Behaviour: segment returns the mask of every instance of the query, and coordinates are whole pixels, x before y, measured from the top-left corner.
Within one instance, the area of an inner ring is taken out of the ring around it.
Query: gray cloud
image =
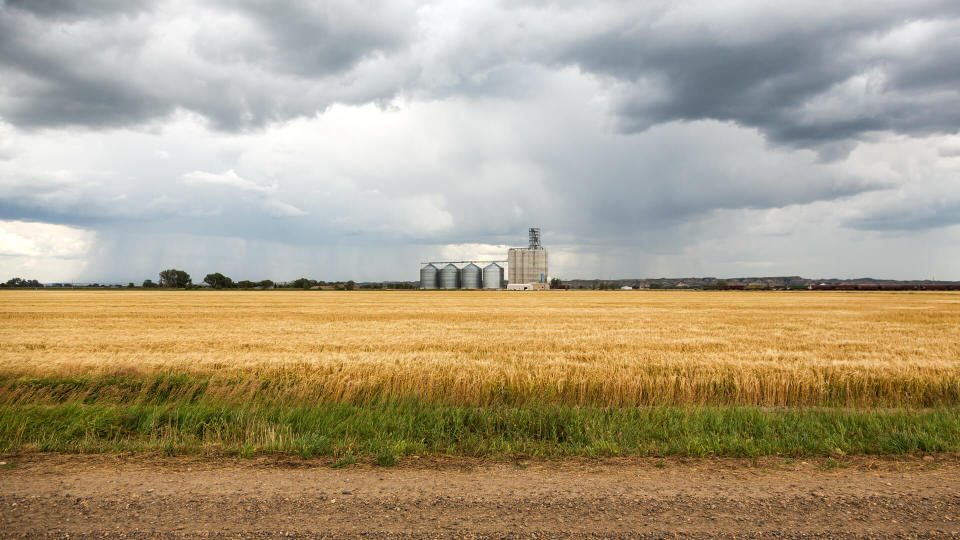
[[[63,127],[109,128],[136,125],[167,117],[179,109],[203,115],[217,129],[236,130],[260,127],[267,123],[314,115],[337,102],[358,103],[388,99],[398,91],[390,76],[381,81],[390,66],[371,66],[357,74],[365,61],[383,62],[383,56],[405,45],[413,26],[412,13],[403,3],[364,6],[350,2],[275,6],[250,2],[239,5],[190,6],[162,4],[149,13],[129,9],[131,16],[119,18],[107,3],[62,13],[67,19],[54,23],[35,14],[52,16],[60,12],[53,6],[0,6],[0,75],[8,82],[0,91],[0,117],[21,127]]]
[[[567,100],[548,100],[508,107],[461,104],[433,107],[419,114],[407,113],[409,122],[423,130],[415,139],[401,131],[382,139],[377,133],[390,121],[391,112],[378,113],[375,125],[343,133],[346,143],[329,146],[339,127],[320,128],[318,144],[293,134],[300,130],[261,137],[265,147],[283,146],[283,164],[253,144],[241,147],[230,168],[218,165],[185,165],[171,178],[171,169],[133,157],[127,163],[115,157],[114,169],[107,178],[92,171],[71,179],[40,184],[33,180],[43,175],[28,168],[10,173],[24,179],[0,193],[6,215],[82,225],[98,220],[102,227],[122,227],[129,231],[193,233],[304,242],[320,236],[362,235],[392,241],[427,243],[458,243],[469,237],[474,242],[508,243],[531,222],[554,223],[554,234],[569,235],[571,243],[633,234],[638,230],[664,231],[722,209],[768,208],[848,197],[888,187],[886,183],[819,163],[810,153],[767,149],[758,133],[720,122],[664,124],[641,134],[627,136],[605,131],[581,111],[566,117],[553,115]],[[376,147],[375,166],[367,169],[365,155]],[[110,181],[133,174],[139,177],[138,183]],[[222,143],[215,142],[204,153],[218,155]],[[483,134],[486,125],[498,126],[495,133]],[[115,137],[105,136],[102,145],[108,148]]]
[[[134,124],[169,113],[176,105],[164,98],[138,87],[135,81],[127,80],[129,62],[145,44],[143,36],[126,35],[121,44],[113,36],[104,37],[96,34],[111,23],[101,21],[80,21],[73,24],[73,33],[60,32],[43,20],[18,15],[11,10],[0,7],[0,73],[7,81],[6,88],[0,88],[0,116],[20,127],[79,125],[89,127]]]
[[[925,230],[935,228],[954,226],[960,223],[960,201],[944,201],[929,207],[911,208],[902,208],[898,210],[889,210],[878,212],[868,216],[853,219],[848,222],[849,226],[862,230],[895,231]]]
[[[63,224],[90,230],[89,277],[125,279],[126,268],[152,278],[153,266],[189,263],[198,271],[250,272],[282,280],[328,266],[326,277],[373,279],[410,277],[420,259],[446,254],[465,257],[522,241],[526,226],[542,225],[564,276],[722,273],[715,268],[803,273],[845,259],[844,241],[884,254],[887,236],[946,242],[958,233],[955,182],[960,100],[956,39],[960,6],[942,2],[791,5],[621,2],[573,3],[292,3],[158,1],[154,3],[0,3],[0,219]],[[850,271],[884,259],[862,247]],[[905,240],[896,245],[903,259],[918,250]]]
[[[960,142],[956,143],[942,146],[938,149],[938,156],[948,158],[960,157]]]
[[[708,3],[636,4],[604,1],[591,6],[520,3],[506,9],[478,10],[451,21],[439,17],[443,7],[398,3],[295,3],[229,2],[189,7],[160,5],[145,15],[144,5],[103,1],[91,3],[8,2],[2,12],[0,58],[9,93],[0,102],[0,115],[20,126],[111,126],[136,124],[184,109],[203,115],[219,129],[242,129],[320,112],[335,103],[385,102],[397,95],[447,96],[529,91],[527,66],[574,66],[601,79],[620,129],[634,133],[664,122],[715,119],[760,129],[773,143],[816,149],[828,160],[846,155],[863,134],[885,130],[915,135],[955,132],[960,118],[960,55],[955,38],[960,28],[960,6],[948,1],[869,3],[718,7]],[[163,26],[171,15],[200,19],[200,26],[178,35],[185,58],[161,53]],[[32,16],[74,15],[65,33]],[[121,23],[104,23],[121,11],[142,13]]]
[[[382,2],[302,3],[278,3],[246,0],[241,2],[222,2],[221,6],[228,10],[236,10],[249,20],[259,31],[230,42],[216,44],[200,39],[199,44],[202,49],[207,47],[220,49],[214,59],[221,60],[239,52],[244,61],[256,65],[269,65],[272,70],[291,73],[306,77],[320,77],[348,70],[365,57],[391,53],[409,44],[416,28],[415,7],[413,3],[401,1]],[[232,51],[222,51],[223,45],[228,45]]]
[[[3,0],[0,5],[19,11],[26,12],[38,17],[71,20],[95,17],[107,17],[133,14],[148,10],[155,4],[155,0],[86,0],[79,2],[68,0]]]
[[[847,219],[846,225],[855,229],[867,231],[890,231],[905,232],[950,227],[960,224],[960,187],[954,179],[941,183],[930,183],[910,184],[900,189],[883,193],[857,208],[853,215]]]
[[[714,13],[707,9],[682,16],[683,8],[657,10],[653,13],[628,14],[563,46],[559,61],[572,61],[585,70],[616,80],[614,108],[626,132],[641,131],[652,125],[675,120],[718,119],[758,128],[776,143],[813,148],[858,137],[867,132],[888,130],[904,134],[955,133],[960,119],[960,50],[954,44],[960,25],[960,11],[954,2],[920,2],[911,4],[822,6],[826,13],[818,13],[816,7],[794,4],[781,14],[761,8],[740,18],[725,16],[710,20]]]

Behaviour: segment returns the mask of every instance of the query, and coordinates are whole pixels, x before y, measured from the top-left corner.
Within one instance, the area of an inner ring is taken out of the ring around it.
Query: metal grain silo
[[[428,264],[420,269],[420,289],[436,289],[438,286],[438,276],[439,270],[432,264]]]
[[[444,289],[458,289],[460,282],[460,271],[458,267],[451,263],[442,268],[439,273],[439,288]]]
[[[470,263],[461,269],[460,275],[461,277],[461,288],[466,289],[477,289],[481,288],[482,282],[482,273],[480,267],[472,263]]]
[[[483,289],[498,289],[503,287],[504,269],[496,263],[492,263],[484,267],[482,274]]]

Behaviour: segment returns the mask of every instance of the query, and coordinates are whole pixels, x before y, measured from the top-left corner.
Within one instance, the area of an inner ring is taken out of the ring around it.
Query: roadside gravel
[[[403,459],[398,467],[385,468],[362,464],[336,470],[328,462],[285,459],[165,458],[154,456],[69,456],[34,454],[2,457],[0,469],[0,537],[279,537],[283,536],[460,538],[637,537],[960,537],[960,455],[894,458],[845,458],[836,468],[833,461],[705,459],[640,459],[495,462],[455,458]]]

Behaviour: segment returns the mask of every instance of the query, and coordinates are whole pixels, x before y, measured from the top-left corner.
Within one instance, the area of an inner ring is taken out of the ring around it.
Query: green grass
[[[383,466],[394,466],[400,456],[433,454],[511,458],[533,457],[638,455],[645,456],[832,456],[848,454],[900,454],[914,452],[960,451],[960,407],[947,405],[926,409],[895,409],[799,408],[776,410],[725,405],[628,408],[571,405],[548,399],[537,402],[504,400],[493,406],[467,406],[410,399],[406,401],[375,398],[359,402],[344,402],[313,395],[290,396],[284,392],[290,382],[232,377],[213,379],[180,374],[163,374],[147,376],[33,377],[0,374],[0,452],[162,452],[168,454],[209,454],[246,456],[277,454],[332,458],[338,467],[366,459]]]
[[[49,404],[0,404],[0,452],[129,452],[158,451],[170,454],[213,454],[247,456],[266,454],[294,454],[306,457],[330,456],[347,465],[359,457],[370,457],[382,465],[394,465],[398,456],[438,454],[499,457],[534,456],[710,456],[827,456],[839,449],[845,454],[900,454],[918,451],[929,452],[960,451],[960,409],[911,411],[803,409],[777,410],[737,407],[602,408],[549,405],[517,407],[465,407],[409,402],[395,403],[289,405],[273,404],[221,404],[184,400],[175,402],[143,404],[65,402]]]

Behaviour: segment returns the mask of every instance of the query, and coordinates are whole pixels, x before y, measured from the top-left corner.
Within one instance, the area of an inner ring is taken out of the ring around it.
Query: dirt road
[[[698,460],[631,460],[495,463],[464,460],[407,459],[393,469],[361,465],[336,470],[318,462],[141,457],[28,455],[3,457],[0,467],[0,533],[4,536],[224,536],[431,537],[527,537],[798,536],[960,536],[960,456],[941,455],[931,458],[853,459],[827,471],[822,461],[704,459]]]

